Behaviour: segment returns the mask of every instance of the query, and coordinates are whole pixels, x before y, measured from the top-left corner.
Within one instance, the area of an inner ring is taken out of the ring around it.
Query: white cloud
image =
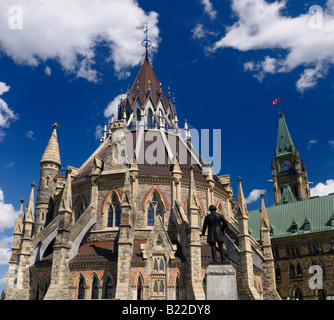
[[[34,136],[34,132],[32,130],[28,130],[25,134],[25,137],[28,139],[35,141],[36,139]]]
[[[9,259],[10,259],[12,243],[13,241],[13,237],[6,237],[0,239],[0,265],[4,265],[8,264]],[[1,282],[6,280],[6,278],[5,278],[1,279],[0,280],[0,284],[4,284]]]
[[[46,66],[44,72],[45,70],[45,74],[49,76],[50,76],[52,71],[50,67],[48,66]]]
[[[317,140],[313,139],[312,139],[310,140],[309,141],[307,147],[308,150],[311,150],[312,146],[317,143]]]
[[[249,195],[245,200],[246,204],[250,204],[257,201],[260,197],[260,196],[263,192],[264,195],[266,192],[266,190],[264,189],[255,189],[251,191]]]
[[[18,215],[18,211],[15,210],[13,205],[11,204],[6,204],[4,200],[4,194],[2,189],[0,187],[0,232],[4,231],[6,229],[13,228],[15,224]]]
[[[116,120],[118,116],[118,106],[121,98],[124,99],[126,98],[126,95],[124,94],[119,94],[110,102],[104,111],[104,115],[106,118],[110,118],[113,113],[114,115],[114,119]]]
[[[261,49],[272,50],[272,56],[266,56],[264,60],[256,62],[250,62],[244,66],[246,70],[251,71],[256,73],[257,78],[261,81],[266,74],[271,74],[284,72],[288,72],[300,66],[305,68],[296,84],[297,90],[301,92],[314,87],[319,79],[324,77],[328,69],[329,65],[334,63],[334,9],[333,1],[328,1],[323,10],[322,29],[313,28],[316,23],[315,14],[309,14],[308,9],[296,16],[290,17],[283,12],[286,8],[286,1],[282,1],[268,2],[264,0],[232,0],[232,9],[238,19],[232,26],[227,27],[225,36],[223,37],[212,46],[211,50],[214,51],[220,48],[232,47],[240,51],[261,50]]]
[[[331,148],[334,148],[334,140],[329,140],[328,143]]]
[[[16,162],[11,162],[3,166],[6,168],[13,168],[13,167],[15,163]]]
[[[100,0],[96,1],[86,0],[61,0],[25,1],[19,0],[14,3],[22,8],[23,16],[23,28],[19,30],[13,30],[9,28],[9,20],[4,18],[12,3],[8,1],[0,1],[0,11],[4,14],[0,21],[0,48],[17,63],[32,66],[36,66],[50,59],[58,61],[66,72],[72,73],[79,77],[85,78],[90,81],[97,81],[99,73],[94,69],[96,60],[95,52],[98,45],[102,45],[109,49],[104,63],[112,64],[116,74],[124,75],[126,70],[140,63],[143,49],[138,43],[144,36],[145,21],[148,21],[149,35],[150,39],[157,45],[159,41],[158,14],[154,11],[147,13],[141,8],[136,0]]]
[[[2,99],[0,97],[0,142],[2,142],[6,134],[3,128],[9,128],[10,125],[12,121],[16,121],[17,120],[17,116],[12,109],[9,108],[7,103]],[[0,82],[0,96],[4,93],[9,91],[10,87],[3,82]],[[1,1],[0,4],[1,6]]]
[[[218,34],[216,32],[210,31],[204,28],[202,24],[198,23],[191,31],[192,35],[191,38],[197,40],[203,39],[204,38],[208,35],[210,35],[217,36]]]
[[[314,187],[310,188],[311,197],[312,196],[322,196],[327,195],[334,192],[334,180],[332,179],[328,179],[330,180],[326,180],[325,184],[321,182],[319,183]]]
[[[95,129],[95,140],[100,140],[102,136],[103,132],[103,127],[99,124],[98,124]]]
[[[9,91],[10,88],[11,87],[2,82],[0,82],[0,95],[2,95],[4,93]]]
[[[211,20],[215,19],[217,14],[217,13],[213,8],[213,6],[210,0],[200,0],[201,4],[204,6],[204,10],[206,14],[208,14]]]

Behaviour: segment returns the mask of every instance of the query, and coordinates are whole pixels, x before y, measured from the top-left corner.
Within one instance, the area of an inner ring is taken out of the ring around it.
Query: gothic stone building
[[[106,125],[98,149],[78,168],[69,165],[65,174],[59,172],[61,165],[56,124],[41,160],[40,175],[36,203],[34,203],[34,182],[25,211],[22,200],[20,213],[15,226],[12,253],[10,260],[5,299],[205,299],[205,272],[211,258],[211,253],[205,237],[200,237],[204,217],[207,213],[209,205],[215,204],[219,212],[225,216],[229,223],[225,237],[224,249],[228,259],[235,268],[238,293],[238,299],[281,299],[276,291],[274,268],[267,217],[263,214],[261,232],[263,240],[261,246],[248,232],[248,215],[240,178],[237,202],[233,195],[228,175],[219,177],[214,174],[211,165],[204,162],[192,146],[190,132],[185,122],[184,135],[179,127],[174,102],[163,91],[150,62],[146,56],[132,87],[127,94],[127,98],[120,101],[118,116],[111,118],[110,127]]]
[[[320,197],[310,197],[310,191],[306,167],[304,162],[300,160],[298,152],[295,148],[283,114],[279,114],[279,119],[277,143],[275,151],[275,162],[272,158],[271,166],[275,206],[265,208],[263,201],[261,210],[256,210],[249,212],[249,229],[253,237],[261,242],[261,235],[258,230],[260,226],[261,212],[266,210],[270,223],[270,234],[275,262],[275,271],[277,290],[283,299],[313,300],[324,299],[333,299],[334,293],[333,277],[334,273],[334,194]]]

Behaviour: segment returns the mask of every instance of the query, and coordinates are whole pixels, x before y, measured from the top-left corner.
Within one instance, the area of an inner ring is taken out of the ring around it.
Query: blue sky
[[[52,132],[52,124],[59,123],[58,136],[62,166],[79,167],[99,145],[100,129],[106,120],[105,111],[110,103],[133,82],[138,71],[143,50],[138,41],[143,40],[145,21],[149,24],[149,36],[156,45],[152,53],[153,67],[165,93],[169,90],[175,94],[176,106],[180,127],[186,118],[190,126],[197,129],[222,129],[221,171],[216,174],[230,174],[234,194],[237,195],[237,177],[242,176],[245,196],[250,196],[248,210],[260,207],[257,190],[265,190],[265,199],[267,206],[274,204],[269,165],[276,146],[278,119],[277,107],[271,107],[270,102],[279,97],[293,141],[307,167],[313,194],[323,195],[333,191],[334,147],[333,114],[334,63],[334,1],[317,1],[323,13],[321,17],[309,11],[313,3],[290,0],[277,2],[261,0],[228,1],[210,0],[154,1],[150,0],[46,1],[17,2],[19,9],[9,11],[14,2],[5,0],[0,3],[0,50],[0,293],[4,287],[13,228],[21,198],[28,200],[31,182],[39,180],[39,162]],[[22,8],[22,27],[11,19]]]

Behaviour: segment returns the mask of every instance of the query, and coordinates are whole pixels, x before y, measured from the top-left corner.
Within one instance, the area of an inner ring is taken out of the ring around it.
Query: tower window
[[[112,201],[109,207],[108,216],[107,227],[119,227],[120,225],[121,214],[121,210],[119,200],[117,195],[115,194],[117,193],[113,193],[112,200]]]
[[[159,202],[159,197],[156,191],[155,191],[152,196],[151,200],[148,205],[147,212],[147,226],[153,226],[154,224],[155,217],[160,216],[162,217],[163,215],[162,204],[160,200]]]

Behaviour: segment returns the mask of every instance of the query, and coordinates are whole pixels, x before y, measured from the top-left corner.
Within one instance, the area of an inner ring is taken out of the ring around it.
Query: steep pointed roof
[[[280,113],[279,116],[278,132],[277,139],[277,145],[276,149],[277,151],[277,155],[279,156],[292,152],[292,148],[290,147],[294,146],[292,139],[285,120],[284,115],[283,113]]]
[[[56,122],[52,127],[54,128],[54,129],[51,136],[40,162],[41,166],[44,162],[52,162],[56,164],[60,167],[61,165],[59,149],[58,141],[57,136],[57,131],[56,131],[59,127]]]
[[[122,101],[123,107],[128,100],[131,107],[132,107],[137,97],[138,97],[142,105],[144,105],[149,95],[152,100],[154,105],[156,106],[161,98],[167,111],[169,107],[169,100],[162,90],[161,85],[153,70],[152,64],[150,62],[146,57],[143,62],[140,70],[128,94],[128,98]]]

